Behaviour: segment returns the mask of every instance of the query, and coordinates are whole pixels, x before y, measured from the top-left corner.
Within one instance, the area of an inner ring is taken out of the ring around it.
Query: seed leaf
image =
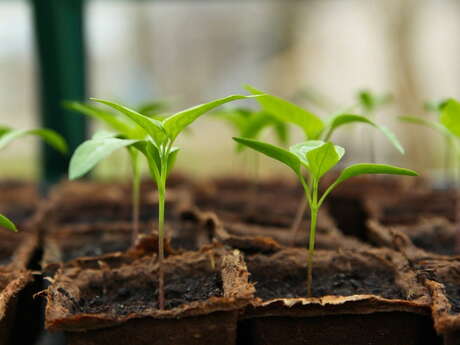
[[[177,147],[172,147],[172,148],[168,156],[167,176],[168,175],[169,175],[173,168],[176,160],[177,159],[177,155],[179,152],[181,150]]]
[[[458,137],[460,137],[460,103],[453,99],[449,99],[446,104],[442,107],[440,115],[440,122],[453,134]]]
[[[300,161],[298,157],[294,154],[286,150],[270,144],[264,143],[256,140],[241,138],[232,138],[237,142],[253,149],[266,155],[283,163],[295,171],[296,175],[300,174]]]
[[[17,229],[14,223],[6,217],[1,214],[0,215],[0,227],[2,227],[12,231],[17,232]]]
[[[0,126],[0,137],[1,137],[8,132],[11,131],[11,128],[10,128],[6,126]]]
[[[247,85],[245,88],[254,95],[261,95],[257,99],[263,109],[275,117],[284,122],[288,122],[293,123],[300,127],[304,132],[307,138],[311,140],[318,139],[324,128],[324,123],[319,117],[296,105],[278,97],[270,95],[258,90],[251,86]]]
[[[92,139],[84,142],[76,149],[71,159],[69,167],[69,178],[72,180],[81,177],[92,169],[95,165],[118,149],[132,145],[139,140],[133,140],[105,137],[106,138]]]
[[[150,118],[124,106],[110,101],[99,99],[91,98],[91,100],[104,104],[117,110],[129,118],[146,131],[150,135],[157,145],[161,145],[167,139],[165,131],[161,122],[157,120]]]
[[[232,95],[227,97],[219,99],[203,104],[198,105],[179,112],[169,117],[163,121],[163,125],[165,130],[171,141],[174,141],[178,134],[197,119],[199,117],[209,111],[219,106],[232,101],[242,99],[251,98],[254,96]]]
[[[363,116],[354,114],[339,114],[331,119],[328,126],[329,127],[328,136],[327,140],[337,128],[344,125],[354,123],[365,123],[370,125],[376,128],[382,132],[393,145],[400,153],[404,154],[404,150],[402,146],[394,133],[385,126],[379,125],[367,118]]]
[[[0,138],[0,149],[4,148],[8,145],[14,140],[20,137],[28,135],[34,135],[39,137],[51,146],[62,153],[66,153],[68,149],[67,145],[63,137],[54,131],[47,129],[33,129],[29,130],[10,130],[2,135]]]
[[[348,167],[343,170],[334,184],[338,184],[352,177],[365,174],[391,174],[396,175],[419,176],[415,171],[390,165],[380,164],[360,163],[362,164],[355,164]]]

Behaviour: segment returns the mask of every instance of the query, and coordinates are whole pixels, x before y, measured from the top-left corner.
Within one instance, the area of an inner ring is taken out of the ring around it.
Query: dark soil
[[[130,277],[130,279],[120,277],[113,273],[105,279],[93,282],[83,290],[80,293],[81,298],[77,301],[67,294],[66,290],[60,289],[60,292],[66,295],[69,299],[73,300],[73,305],[72,312],[77,313],[109,313],[119,315],[123,315],[141,312],[148,308],[158,308],[158,299],[157,280],[145,273],[145,276]],[[165,308],[170,309],[195,301],[204,301],[214,296],[219,297],[223,296],[223,290],[221,278],[219,272],[189,272],[179,271],[165,275],[165,293],[166,303]]]
[[[130,238],[127,238],[126,241],[91,241],[85,242],[78,246],[70,248],[66,248],[62,253],[62,258],[63,262],[67,262],[76,258],[83,257],[91,257],[98,256],[109,253],[120,252],[126,251],[131,245]]]
[[[313,274],[313,297],[320,297],[328,295],[345,296],[349,296],[359,294],[372,294],[391,299],[397,299],[404,298],[401,290],[395,285],[392,272],[381,270],[353,270],[348,272],[339,272],[332,274],[322,274],[319,272]],[[252,270],[249,265],[249,270],[251,274],[250,278],[251,282],[256,284],[256,296],[265,300],[277,298],[290,298],[307,297],[307,283],[306,279],[307,273],[305,269],[299,270],[296,275],[292,275],[283,277],[274,277],[265,271],[260,272]]]

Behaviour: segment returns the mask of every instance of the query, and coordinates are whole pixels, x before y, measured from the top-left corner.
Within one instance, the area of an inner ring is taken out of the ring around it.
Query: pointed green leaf
[[[288,122],[293,123],[300,127],[304,132],[307,138],[313,140],[318,139],[324,128],[324,123],[319,117],[296,105],[278,97],[270,95],[258,90],[251,86],[246,86],[245,88],[254,95],[261,95],[257,99],[263,109],[275,117],[284,122]]]
[[[451,133],[460,138],[460,103],[453,99],[449,99],[445,105],[441,110],[440,119],[441,124],[443,124],[449,131]]]
[[[165,142],[166,138],[166,134],[162,124],[160,121],[150,118],[139,113],[122,105],[109,101],[95,98],[91,98],[91,100],[104,104],[117,110],[121,113],[129,118],[146,131],[150,135],[157,145],[160,145]]]
[[[319,180],[322,176],[336,165],[341,159],[346,151],[342,147],[333,145],[331,142],[327,142],[322,145],[307,152],[306,155],[309,166],[309,169],[313,177]]]
[[[14,140],[20,137],[28,135],[34,135],[39,137],[51,146],[62,153],[66,153],[68,149],[65,141],[63,137],[54,131],[47,129],[33,129],[29,130],[10,130],[0,137],[0,150],[4,148]]]
[[[273,119],[273,124],[275,132],[277,138],[279,143],[284,146],[288,144],[289,140],[289,129],[287,124],[277,119]]]
[[[365,123],[370,125],[376,128],[381,131],[399,152],[404,153],[404,150],[402,146],[394,133],[386,127],[379,125],[367,118],[363,116],[354,114],[339,114],[331,119],[328,126],[329,128],[326,140],[330,139],[333,132],[334,131],[341,126],[354,123]]]
[[[17,232],[17,229],[14,223],[6,217],[1,214],[0,215],[0,227],[2,227],[12,231]]]
[[[84,142],[76,149],[71,159],[69,167],[69,178],[72,180],[81,177],[92,169],[95,165],[115,151],[119,149],[136,143],[139,140],[133,140],[113,138],[92,139]]]
[[[362,164],[355,164],[348,167],[343,170],[334,184],[338,184],[352,177],[365,174],[391,174],[396,175],[419,176],[415,171],[390,165],[380,164],[360,163]]]
[[[294,154],[286,150],[270,144],[254,140],[242,138],[232,138],[237,142],[264,154],[283,163],[293,169],[296,174],[300,174],[300,161],[298,157]]]
[[[266,113],[262,112],[256,112],[258,113],[253,113],[249,116],[247,118],[243,128],[240,134],[242,138],[243,137],[249,139],[256,139],[265,128],[272,124],[272,120],[270,116]],[[237,152],[241,152],[245,146],[237,143]]]
[[[137,112],[146,116],[153,117],[155,117],[161,113],[165,111],[166,111],[169,106],[168,102],[164,101],[154,101],[152,102],[144,103],[137,108]]]
[[[180,132],[183,130],[193,122],[199,117],[209,111],[219,106],[232,101],[244,99],[248,98],[252,98],[254,96],[232,95],[227,97],[219,99],[184,110],[173,115],[164,120],[163,123],[164,128],[170,139],[170,140],[174,141]]]
[[[118,117],[114,114],[99,108],[92,105],[81,102],[71,101],[73,102],[64,102],[64,106],[69,109],[91,117],[99,120],[105,123],[109,127],[118,132],[127,136],[130,136],[133,131],[133,127],[134,123],[132,124],[128,122],[127,123],[128,119],[125,121]]]

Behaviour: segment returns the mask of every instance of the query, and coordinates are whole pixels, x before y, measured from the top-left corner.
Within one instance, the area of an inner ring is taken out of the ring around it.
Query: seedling
[[[123,141],[117,141],[116,139],[140,140],[145,138],[147,133],[143,128],[136,123],[114,111],[109,111],[90,104],[79,102],[66,102],[65,107],[101,121],[109,128],[116,133],[109,133],[99,132],[91,139],[81,144],[75,152],[70,164],[69,173],[69,178],[73,180],[81,177],[90,171],[99,161],[93,161],[94,164],[82,164],[81,160],[86,161],[87,152],[99,148],[102,142],[106,142],[106,139],[112,138],[110,149],[104,150],[101,159],[106,157],[116,150],[125,147],[129,155],[132,172],[132,245],[135,245],[139,232],[140,181],[141,177],[141,172],[139,156],[139,152],[127,142]],[[165,102],[152,102],[139,106],[138,111],[146,116],[157,118],[162,117],[161,113],[166,107]]]
[[[277,140],[283,146],[287,145],[289,138],[289,129],[286,123],[272,116],[268,113],[263,111],[257,111],[247,108],[230,108],[217,111],[213,113],[217,118],[227,122],[233,129],[237,136],[253,139],[258,139],[264,130],[269,128],[273,129]],[[257,157],[256,155],[252,161],[254,166],[254,191],[257,187],[257,182],[259,171],[259,166]],[[235,148],[237,153],[243,153],[245,146],[237,143]]]
[[[356,123],[364,123],[377,129],[386,136],[386,137],[399,152],[403,154],[404,150],[402,146],[394,134],[386,127],[376,123],[366,116],[349,113],[339,113],[324,121],[318,116],[299,106],[281,98],[260,91],[251,86],[245,88],[254,95],[261,95],[257,99],[262,108],[268,113],[282,121],[288,123],[293,123],[303,130],[306,140],[318,140],[329,141],[335,131],[345,125]],[[307,200],[305,199],[300,203],[291,228],[292,233],[295,235],[307,206]],[[375,107],[379,102],[370,97],[370,93],[363,93],[363,99],[367,100],[364,104],[369,103],[369,107]]]
[[[431,102],[426,104],[425,108],[430,111],[434,111],[439,113],[438,121],[412,116],[403,116],[399,117],[400,121],[421,125],[432,129],[437,132],[444,138],[446,147],[444,161],[444,172],[446,180],[448,179],[448,173],[451,153],[453,153],[455,158],[454,161],[459,161],[457,142],[455,139],[460,137],[460,103],[452,98],[438,102]]]
[[[75,157],[74,164],[70,169],[79,170],[86,170],[88,165],[92,166],[118,148],[131,146],[141,152],[146,158],[151,176],[156,184],[158,191],[158,253],[159,275],[158,281],[159,301],[159,308],[164,309],[165,302],[164,291],[164,270],[163,266],[164,256],[164,243],[165,231],[164,226],[166,185],[167,177],[172,168],[177,156],[179,149],[173,146],[177,136],[199,117],[223,104],[233,101],[253,97],[253,96],[232,95],[187,109],[174,114],[167,118],[160,121],[141,114],[122,105],[105,100],[97,99],[92,100],[106,105],[116,110],[121,114],[133,121],[147,133],[146,138],[138,139],[117,138],[105,136],[95,138],[91,146],[78,151],[79,157]]]
[[[1,150],[8,146],[11,142],[24,136],[31,135],[37,136],[44,140],[48,144],[54,148],[62,153],[66,153],[68,149],[65,140],[57,133],[51,130],[47,129],[38,129],[22,130],[12,129],[6,126],[0,126],[0,150]],[[5,216],[0,214],[0,226],[12,231],[16,232],[17,230],[16,225],[9,219]]]
[[[310,223],[307,269],[307,293],[310,298],[312,294],[312,272],[315,244],[316,225],[319,210],[324,202],[325,199],[334,188],[344,181],[352,177],[365,174],[390,174],[415,176],[418,174],[411,170],[388,165],[378,164],[354,164],[343,169],[337,179],[320,195],[319,189],[320,179],[330,170],[337,165],[345,153],[344,148],[336,145],[329,141],[311,140],[293,145],[288,150],[266,143],[254,140],[242,138],[233,138],[236,142],[240,143],[281,162],[293,170],[300,182],[304,190],[305,196],[308,201],[311,216]],[[306,170],[308,178],[305,180],[302,168]]]

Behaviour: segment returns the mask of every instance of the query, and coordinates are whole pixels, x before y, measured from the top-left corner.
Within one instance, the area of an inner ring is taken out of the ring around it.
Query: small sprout
[[[199,117],[223,104],[240,99],[253,98],[254,96],[234,95],[219,99],[181,111],[161,120],[154,119],[139,113],[122,105],[105,100],[92,98],[92,100],[106,105],[114,109],[137,124],[147,134],[145,138],[136,140],[121,139],[111,138],[111,140],[123,140],[126,146],[130,146],[141,152],[146,158],[151,176],[157,186],[158,192],[158,245],[159,277],[158,281],[159,287],[159,308],[164,309],[165,302],[164,289],[164,270],[163,266],[164,256],[164,246],[165,230],[164,226],[165,216],[165,207],[166,181],[176,159],[179,149],[174,147],[174,143],[179,134],[182,132]]]
[[[251,86],[246,86],[246,89],[254,95],[260,95],[257,99],[263,110],[285,123],[293,123],[303,130],[306,140],[318,140],[329,141],[336,130],[346,125],[356,123],[364,123],[379,130],[398,151],[403,154],[404,150],[395,134],[386,127],[378,124],[365,116],[351,113],[340,113],[332,116],[325,121],[316,115],[305,109],[284,99],[262,92]],[[292,224],[291,229],[294,237],[301,222],[302,216],[306,209],[306,201],[303,201],[299,206],[297,213]]]
[[[51,130],[47,129],[18,130],[9,128],[9,127],[0,125],[0,150],[6,148],[11,142],[24,136],[31,135],[37,136],[44,140],[48,144],[54,148],[62,153],[66,153],[68,149],[65,141],[63,137],[57,133]],[[12,231],[17,232],[16,225],[9,219],[5,216],[0,214],[0,226]]]
[[[81,144],[76,150],[71,160],[69,168],[69,178],[73,180],[81,177],[87,173],[96,166],[99,162],[107,157],[115,151],[122,148],[126,148],[130,158],[132,173],[132,245],[135,245],[139,232],[140,181],[141,175],[139,153],[132,145],[138,141],[144,139],[148,133],[135,122],[123,116],[114,110],[113,112],[90,104],[79,102],[64,102],[67,108],[101,121],[115,133],[103,131],[96,132],[91,139]],[[145,116],[152,117],[160,116],[160,111],[164,110],[165,106],[165,102],[153,102],[141,106],[140,109]]]
[[[292,169],[298,178],[304,189],[306,199],[310,208],[310,215],[309,252],[307,266],[307,290],[309,298],[312,294],[312,272],[317,218],[319,210],[328,194],[338,185],[344,181],[352,177],[365,174],[390,174],[416,176],[418,174],[411,170],[388,165],[378,164],[355,164],[343,169],[338,177],[326,190],[321,196],[319,190],[320,179],[324,176],[323,175],[337,165],[345,153],[345,151],[342,147],[335,145],[329,141],[311,140],[294,145],[288,150],[266,143],[244,138],[234,138],[235,141],[251,148],[283,163]],[[308,173],[308,181],[304,177],[302,167]]]
[[[457,161],[458,159],[458,155],[457,140],[460,136],[460,103],[452,98],[438,102],[430,102],[430,109],[439,113],[439,117],[438,121],[423,118],[414,116],[403,116],[399,117],[400,121],[424,126],[432,129],[439,133],[445,139],[444,175],[447,180],[451,153],[452,150]]]
[[[360,90],[357,95],[358,102],[363,111],[369,116],[371,116],[380,108],[391,103],[393,99],[392,95],[387,93],[383,94],[376,94],[369,90]]]

